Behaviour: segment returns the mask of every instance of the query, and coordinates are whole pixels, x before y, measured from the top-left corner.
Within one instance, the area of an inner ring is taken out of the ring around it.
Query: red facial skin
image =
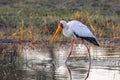
[[[60,22],[60,27],[63,28],[63,24],[61,23]]]

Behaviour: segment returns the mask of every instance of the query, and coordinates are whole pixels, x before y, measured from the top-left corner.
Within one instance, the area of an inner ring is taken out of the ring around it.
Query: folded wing
[[[70,21],[68,24],[73,31],[75,37],[76,35],[77,38],[81,38],[86,40],[94,44],[95,45],[99,46],[99,44],[97,40],[93,34],[87,26],[78,21],[74,20],[75,21]]]

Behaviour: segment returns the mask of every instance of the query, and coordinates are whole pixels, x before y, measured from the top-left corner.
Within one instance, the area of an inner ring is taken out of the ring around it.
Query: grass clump
[[[78,1],[80,0],[73,1],[75,0],[67,1],[63,0],[59,1],[60,0],[52,1],[47,1],[39,0],[41,1],[35,0],[36,1],[30,0],[31,1],[26,0],[22,2],[23,1],[12,0],[12,2],[3,1],[4,3],[0,8],[0,27],[1,25],[0,39],[11,39],[21,41],[34,41],[32,42],[41,41],[49,41],[50,37],[54,32],[57,26],[58,22],[62,19],[64,19],[68,21],[71,20],[75,19],[78,20],[87,25],[98,38],[108,38],[119,37],[120,35],[119,31],[120,29],[120,15],[116,13],[114,12],[116,11],[109,11],[113,8],[119,13],[116,6],[113,5],[119,5],[117,4],[112,4],[109,2],[106,4],[103,3],[105,2],[100,2],[99,4],[99,0],[95,0],[95,2],[87,1]],[[86,6],[87,3],[90,3],[91,5]],[[113,1],[113,3],[116,3],[116,1]],[[61,40],[63,37],[64,36],[61,36]],[[96,4],[94,3],[98,3],[98,4]]]

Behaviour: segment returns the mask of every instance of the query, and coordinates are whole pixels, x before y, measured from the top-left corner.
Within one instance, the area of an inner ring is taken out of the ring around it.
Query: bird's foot
[[[65,65],[67,65],[67,61],[65,61]]]
[[[67,65],[67,60],[66,58],[65,64]]]

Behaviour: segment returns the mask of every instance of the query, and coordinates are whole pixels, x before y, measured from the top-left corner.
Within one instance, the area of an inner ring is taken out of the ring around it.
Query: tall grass
[[[119,30],[120,32],[120,16],[114,13],[113,15],[104,15],[98,12],[98,13],[85,9],[87,10],[75,10],[76,8],[79,9],[79,7],[75,7],[75,9],[69,5],[72,5],[75,3],[77,4],[75,0],[74,3],[70,3],[67,5],[66,1],[63,8],[63,4],[61,6],[60,4],[56,6],[51,4],[52,2],[51,0],[50,3],[46,3],[42,6],[45,6],[41,8],[42,2],[28,2],[23,2],[23,4],[20,4],[15,0],[15,3],[14,0],[13,1],[14,4],[10,5],[7,5],[0,7],[0,27],[1,25],[0,39],[12,39],[22,41],[34,41],[32,42],[41,41],[47,41],[51,38],[50,37],[54,32],[60,20],[63,19],[67,20],[67,21],[75,19],[80,21],[89,27],[94,34],[99,38],[110,38],[119,37],[120,35]],[[61,40],[65,39],[62,35],[60,36]],[[56,0],[53,4],[57,3],[57,1]],[[62,3],[64,3],[64,1],[60,2]],[[110,8],[111,8],[110,4],[109,7]],[[39,5],[40,3],[41,5]]]

